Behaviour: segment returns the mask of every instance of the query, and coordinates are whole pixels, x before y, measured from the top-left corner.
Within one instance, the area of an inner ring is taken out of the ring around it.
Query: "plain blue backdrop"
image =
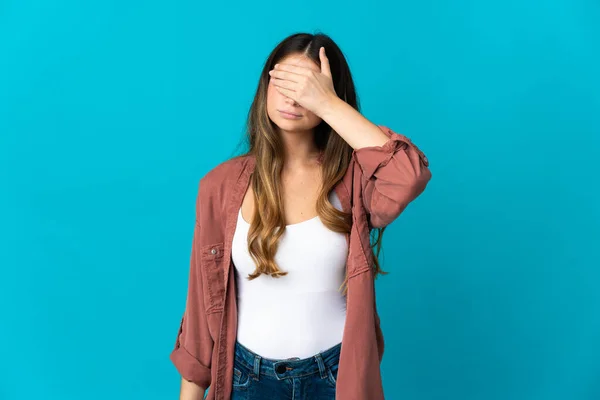
[[[337,2],[242,2],[226,3],[129,1],[0,0],[0,277],[0,400],[178,399],[179,376],[169,360],[184,307],[198,180],[213,166],[240,152],[245,120],[265,57],[280,40],[297,31],[329,33],[347,55],[366,118],[409,136],[429,157],[433,177],[427,190],[386,230],[382,266],[392,273],[377,280],[377,299],[386,341],[382,372],[387,400],[600,400],[600,239],[598,173],[600,121],[600,4],[592,0],[518,1],[444,1],[359,3]]]

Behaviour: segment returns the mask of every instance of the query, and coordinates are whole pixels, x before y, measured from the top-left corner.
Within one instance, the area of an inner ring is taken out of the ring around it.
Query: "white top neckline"
[[[314,217],[297,223],[291,224],[286,225],[286,228],[294,227],[308,223],[315,220],[319,219],[319,215],[318,215]],[[247,226],[250,226],[250,223],[245,220],[242,215],[242,213],[241,206],[238,213],[239,219],[239,220]]]

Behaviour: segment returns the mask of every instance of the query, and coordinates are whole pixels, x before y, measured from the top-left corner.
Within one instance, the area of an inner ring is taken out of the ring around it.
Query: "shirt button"
[[[276,372],[280,373],[284,373],[286,370],[286,369],[285,365],[281,364],[276,367]]]
[[[214,248],[211,249],[211,254],[213,254],[213,255],[217,253],[217,250]]]

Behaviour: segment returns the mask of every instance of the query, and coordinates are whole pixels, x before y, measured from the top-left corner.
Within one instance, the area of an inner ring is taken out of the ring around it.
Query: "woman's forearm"
[[[357,150],[364,147],[381,146],[387,142],[389,138],[385,134],[377,125],[369,120],[351,106],[336,96],[326,103],[319,115],[323,120],[353,148]]]
[[[180,400],[200,400],[204,399],[205,389],[194,383],[182,378],[181,381],[180,396]]]

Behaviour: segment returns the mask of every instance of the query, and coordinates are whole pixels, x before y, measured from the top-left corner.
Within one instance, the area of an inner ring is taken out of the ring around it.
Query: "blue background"
[[[587,400],[600,399],[600,297],[598,156],[600,125],[600,5],[594,1],[443,1],[359,3],[309,2],[286,4],[247,2],[226,3],[130,1],[0,1],[0,264],[0,399],[178,399],[179,377],[169,360],[184,307],[197,182],[211,167],[240,152],[245,119],[266,56],[283,37],[298,31],[323,31],[334,38],[348,57],[366,118],[409,136],[429,157],[433,177],[427,190],[384,234],[383,269],[393,272],[377,281],[378,304],[387,345],[382,367],[386,398],[409,400]]]

